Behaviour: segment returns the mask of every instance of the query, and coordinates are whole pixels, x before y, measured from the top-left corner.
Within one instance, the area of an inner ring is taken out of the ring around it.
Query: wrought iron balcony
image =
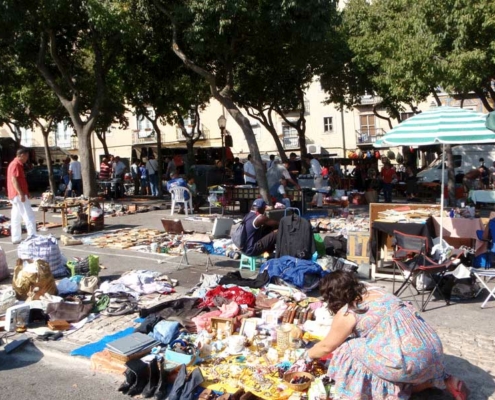
[[[360,105],[374,105],[379,104],[382,100],[382,98],[378,96],[370,95],[365,95],[360,97]]]
[[[297,149],[300,147],[299,143],[299,139],[296,135],[296,137],[283,137],[283,145],[284,149],[289,150],[293,149]]]
[[[210,132],[208,128],[202,124],[201,129],[202,134],[199,138],[199,140],[204,140],[210,138]],[[179,141],[186,141],[186,137],[183,134],[181,129],[180,128],[176,128],[176,140]],[[186,127],[187,132],[190,133],[190,128]],[[220,136],[220,132],[219,130],[219,134]]]
[[[381,138],[385,133],[385,131],[381,128],[367,128],[369,129],[364,129],[356,130],[356,142],[358,146],[361,145],[369,145],[375,143],[377,139]]]
[[[156,139],[157,140],[155,131],[152,129],[144,129],[140,130],[134,130],[133,133],[132,144],[145,144],[156,143]]]

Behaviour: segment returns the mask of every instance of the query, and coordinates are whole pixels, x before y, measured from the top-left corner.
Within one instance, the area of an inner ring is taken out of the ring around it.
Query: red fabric
[[[394,177],[396,174],[395,170],[392,168],[387,168],[389,169],[383,168],[382,167],[381,173],[384,183],[391,183],[394,178]]]
[[[249,307],[254,307],[256,299],[254,295],[250,292],[244,290],[237,286],[232,287],[227,289],[220,285],[215,288],[208,291],[202,303],[198,306],[199,308],[208,307],[214,306],[213,299],[218,296],[231,300],[235,301],[239,305],[245,304]]]
[[[17,157],[9,164],[7,172],[7,188],[8,198],[11,200],[18,195],[17,191],[14,186],[12,182],[12,177],[16,177],[19,184],[20,188],[25,196],[29,195],[28,187],[24,172],[24,167],[22,162]]]
[[[99,179],[103,180],[110,179],[111,177],[111,168],[107,163],[103,162],[102,162],[100,166],[100,168]]]

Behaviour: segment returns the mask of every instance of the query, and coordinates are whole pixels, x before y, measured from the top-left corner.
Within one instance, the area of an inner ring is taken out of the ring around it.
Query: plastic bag
[[[18,259],[14,272],[12,284],[13,289],[15,290],[17,299],[22,300],[30,299],[31,300],[36,300],[46,293],[51,294],[57,294],[57,287],[49,265],[48,263],[42,260],[24,260]]]

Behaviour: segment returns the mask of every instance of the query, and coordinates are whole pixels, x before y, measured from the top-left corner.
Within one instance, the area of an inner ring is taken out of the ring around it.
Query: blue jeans
[[[392,184],[390,183],[383,183],[383,188],[382,186],[384,197],[384,202],[387,203],[391,203],[392,201]]]
[[[158,179],[157,174],[151,174],[149,175],[149,179],[151,190],[151,195],[153,196],[157,196],[159,195],[158,186]]]

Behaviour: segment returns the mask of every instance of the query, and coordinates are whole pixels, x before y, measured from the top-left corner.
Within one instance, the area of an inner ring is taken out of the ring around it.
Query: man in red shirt
[[[397,179],[396,171],[391,165],[389,161],[386,161],[381,171],[381,177],[383,184],[382,186],[384,195],[384,203],[392,203],[392,192],[393,184]]]
[[[21,222],[24,221],[27,229],[27,233],[28,237],[36,234],[36,223],[35,216],[30,203],[29,197],[28,187],[24,172],[24,164],[28,161],[29,153],[27,149],[22,148],[17,151],[17,157],[9,164],[7,172],[7,187],[8,197],[12,205],[11,220],[11,239],[13,244],[18,244],[22,239],[22,233]]]

